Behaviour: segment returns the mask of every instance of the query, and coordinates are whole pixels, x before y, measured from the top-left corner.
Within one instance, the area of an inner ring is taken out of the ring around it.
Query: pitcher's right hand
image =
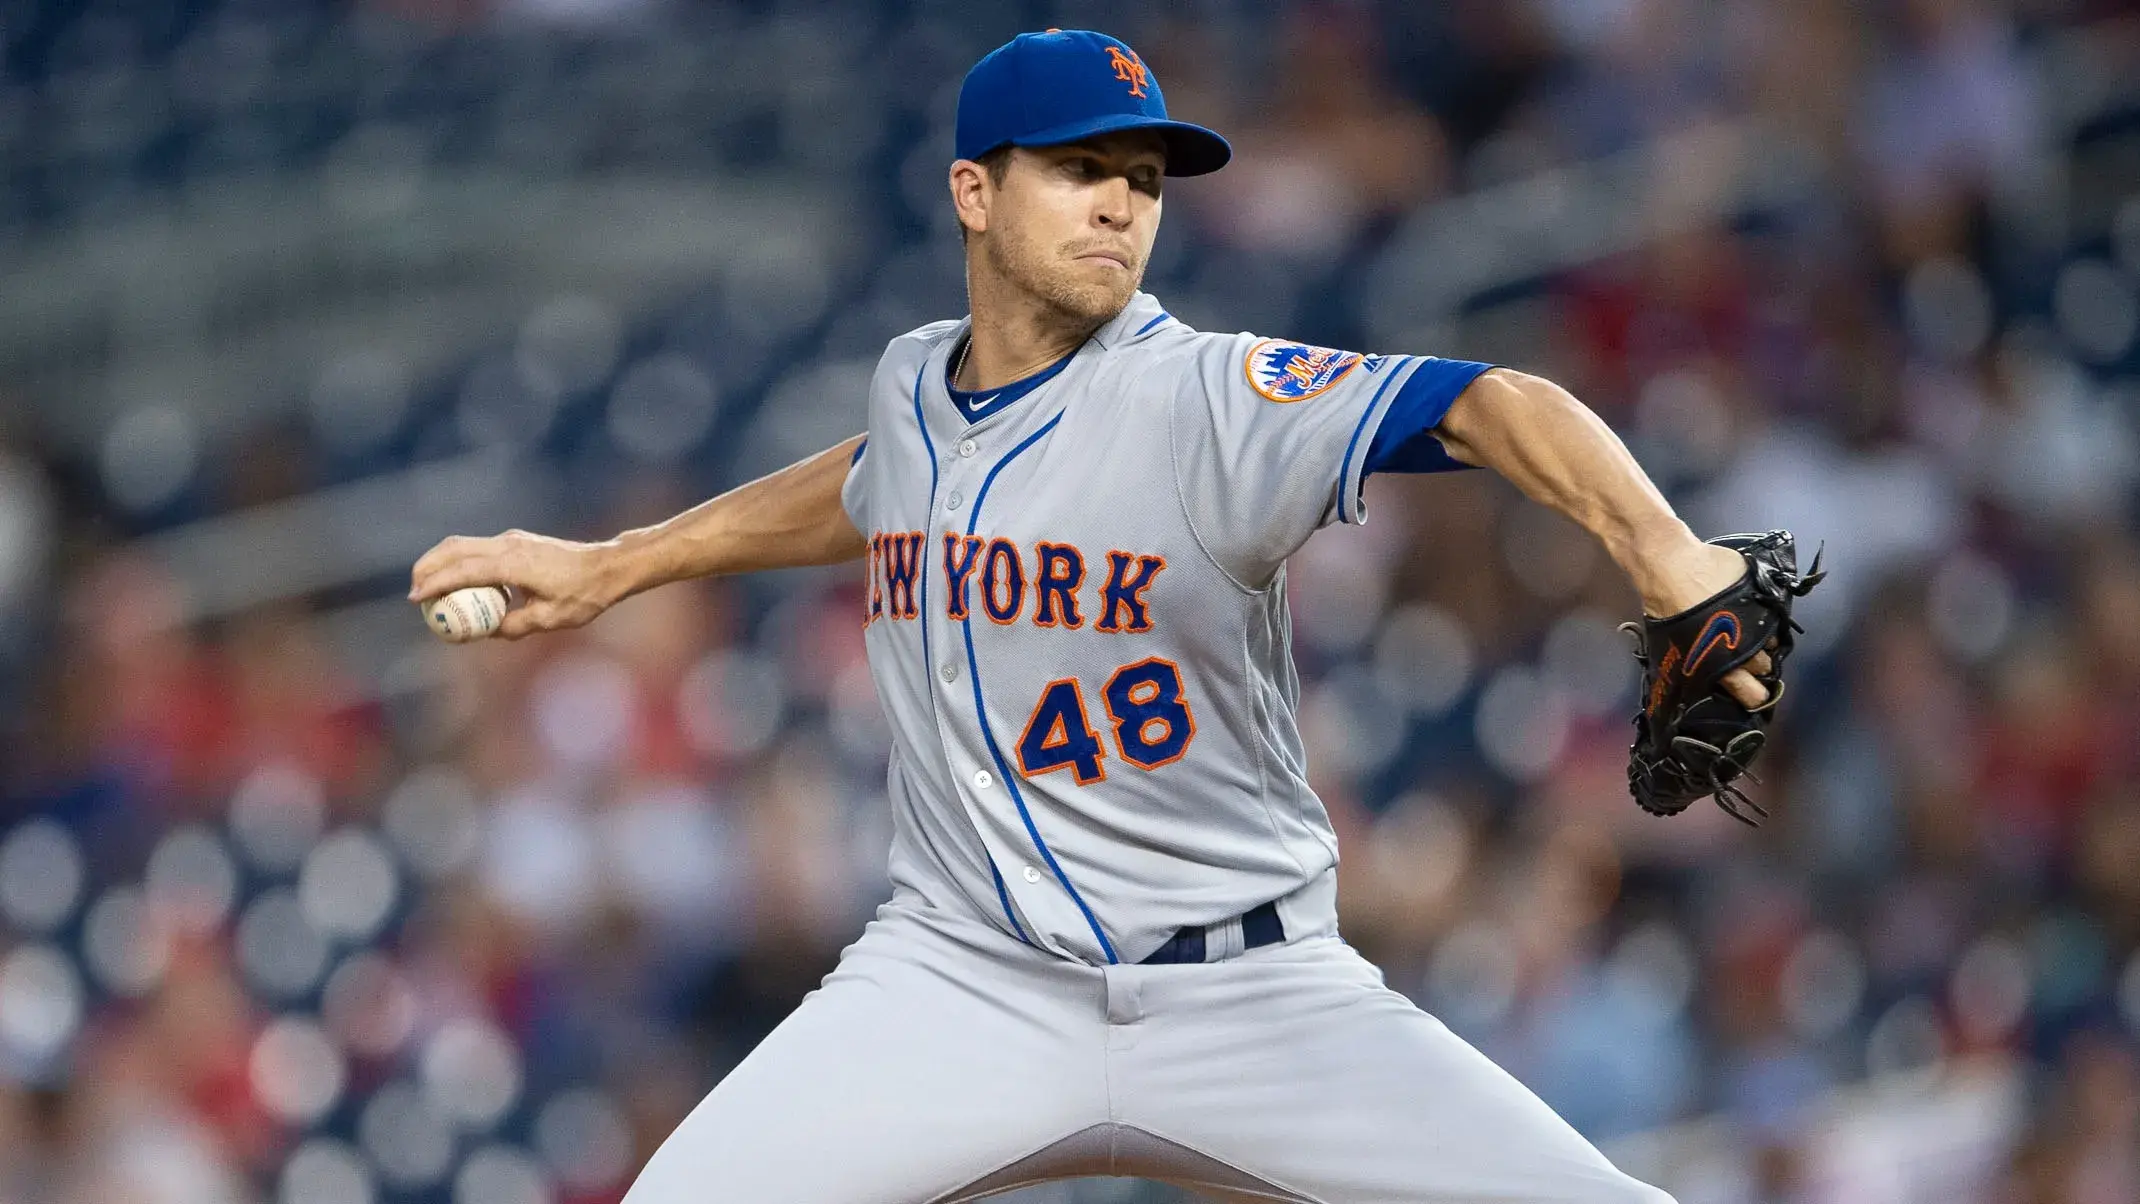
[[[615,544],[570,541],[512,529],[491,537],[452,536],[428,550],[413,566],[409,599],[419,603],[468,586],[494,585],[506,588],[512,604],[497,634],[510,640],[545,631],[577,628],[593,620],[619,598],[608,570]]]

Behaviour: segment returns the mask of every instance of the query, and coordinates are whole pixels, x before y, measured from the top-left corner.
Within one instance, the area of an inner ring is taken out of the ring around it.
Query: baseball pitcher
[[[891,729],[892,897],[819,989],[693,1111],[645,1167],[626,1204],[914,1204],[975,1199],[1027,1183],[1082,1175],[1146,1176],[1226,1199],[1329,1202],[1667,1201],[1665,1194],[1626,1176],[1516,1081],[1385,984],[1337,932],[1333,826],[1307,780],[1289,641],[1285,562],[1321,526],[1361,522],[1368,475],[1486,466],[1594,533],[1641,594],[1646,685],[1629,785],[1644,807],[1669,814],[1708,794],[1752,818],[1735,782],[1760,745],[1791,640],[1790,604],[1818,575],[1799,576],[1787,534],[1704,543],[1686,528],[1604,423],[1553,383],[1482,363],[1406,354],[1368,354],[1189,328],[1138,287],[1160,222],[1164,178],[1217,171],[1231,153],[1217,133],[1168,118],[1158,81],[1128,45],[1095,32],[1022,35],[979,61],[963,82],[948,196],[963,230],[971,313],[893,338],[870,383],[865,434],[649,528],[588,545],[521,533],[444,540],[414,567],[412,598],[488,583],[517,589],[506,637],[582,625],[628,594],[690,577],[863,560],[866,652]]]

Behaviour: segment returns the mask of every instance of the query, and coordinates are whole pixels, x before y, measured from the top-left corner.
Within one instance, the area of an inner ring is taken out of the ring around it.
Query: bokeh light
[[[466,866],[475,855],[481,839],[481,819],[473,788],[464,775],[449,767],[433,766],[418,770],[402,780],[385,803],[383,817],[384,829],[400,856],[426,877],[436,878],[452,874]]]
[[[559,1094],[544,1104],[536,1115],[533,1130],[536,1147],[558,1180],[576,1193],[594,1193],[613,1186],[626,1174],[632,1154],[632,1138],[628,1121],[615,1102],[597,1090],[577,1089]]]
[[[149,513],[172,502],[193,480],[201,457],[196,421],[188,411],[170,404],[147,404],[129,410],[110,428],[102,444],[101,468],[105,490],[120,507],[135,513]]]
[[[341,1142],[326,1138],[312,1138],[295,1148],[283,1164],[279,1178],[278,1204],[374,1204],[378,1199],[376,1178],[371,1168],[357,1151]]]
[[[1549,771],[1563,752],[1569,735],[1569,709],[1561,691],[1528,667],[1507,666],[1494,673],[1481,693],[1474,725],[1481,750],[1498,769],[1521,781],[1535,780]]]
[[[451,1124],[427,1099],[425,1093],[414,1084],[398,1081],[386,1084],[373,1093],[359,1115],[357,1129],[359,1144],[385,1184],[404,1191],[426,1188],[443,1181],[452,1167],[457,1142]]]
[[[454,1180],[453,1204],[552,1204],[555,1197],[538,1163],[523,1151],[505,1146],[488,1146],[471,1153]]]
[[[1387,617],[1374,645],[1374,666],[1382,691],[1415,711],[1432,717],[1442,714],[1461,696],[1469,682],[1476,662],[1471,640],[1460,621],[1439,608],[1421,603],[1399,608]]]
[[[264,871],[283,874],[297,868],[319,836],[325,821],[326,805],[322,783],[301,768],[287,762],[269,762],[246,776],[231,797],[229,819],[232,836],[250,861]]]
[[[83,956],[90,973],[103,988],[121,997],[140,996],[156,987],[169,965],[172,953],[171,924],[151,907],[142,889],[122,886],[108,890],[92,903],[85,915],[82,936]]]
[[[340,1052],[317,1023],[306,1017],[284,1016],[269,1023],[255,1041],[248,1066],[254,1094],[277,1118],[294,1127],[307,1127],[323,1116],[341,1097],[346,1081],[346,1069]]]
[[[172,829],[157,844],[146,865],[144,887],[151,904],[186,929],[197,932],[211,929],[224,922],[237,896],[237,870],[229,851],[216,835],[201,826],[184,826]]]
[[[1858,1014],[1866,983],[1862,958],[1843,935],[1830,931],[1810,932],[1796,944],[1783,968],[1778,997],[1789,1026],[1809,1039],[1824,1040],[1835,1034]]]
[[[322,1012],[329,1030],[347,1048],[365,1057],[384,1058],[396,1052],[410,1039],[418,1021],[418,1004],[414,991],[390,959],[381,953],[366,951],[350,956],[331,973],[322,992]]]
[[[15,928],[32,933],[49,932],[70,918],[79,903],[84,885],[85,869],[78,844],[63,826],[53,821],[39,819],[17,826],[0,845],[0,912]]]
[[[382,842],[366,829],[347,829],[326,837],[306,857],[297,883],[303,914],[318,931],[347,940],[364,941],[379,931],[397,902],[399,886],[397,869]]]
[[[83,1021],[84,991],[74,966],[62,953],[46,945],[20,945],[0,959],[0,1051],[4,1051],[17,1074],[41,1075],[47,1063],[61,1054]]]
[[[234,930],[237,960],[248,981],[271,998],[290,998],[306,993],[320,980],[330,954],[327,939],[309,919],[296,893],[282,888],[264,893],[246,907]]]
[[[440,1114],[476,1133],[493,1128],[519,1098],[523,1077],[519,1053],[510,1039],[493,1025],[465,1017],[447,1022],[425,1042],[420,1059],[423,1090],[429,1103]]]

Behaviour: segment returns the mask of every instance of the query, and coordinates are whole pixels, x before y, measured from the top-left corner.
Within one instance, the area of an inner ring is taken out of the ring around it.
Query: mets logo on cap
[[[1252,346],[1246,357],[1245,372],[1248,382],[1263,397],[1273,402],[1288,403],[1311,398],[1327,390],[1362,360],[1360,354],[1277,339],[1264,339]]]
[[[1149,77],[1147,69],[1135,52],[1116,45],[1107,45],[1105,49],[1116,79],[1128,84],[1128,95],[1141,98],[1147,95],[1144,89]]]

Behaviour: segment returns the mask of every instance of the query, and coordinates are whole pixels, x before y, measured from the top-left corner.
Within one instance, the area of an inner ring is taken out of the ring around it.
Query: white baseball
[[[506,593],[496,585],[461,588],[421,605],[426,624],[435,636],[450,642],[459,643],[484,638],[495,633],[503,622],[508,606]]]

